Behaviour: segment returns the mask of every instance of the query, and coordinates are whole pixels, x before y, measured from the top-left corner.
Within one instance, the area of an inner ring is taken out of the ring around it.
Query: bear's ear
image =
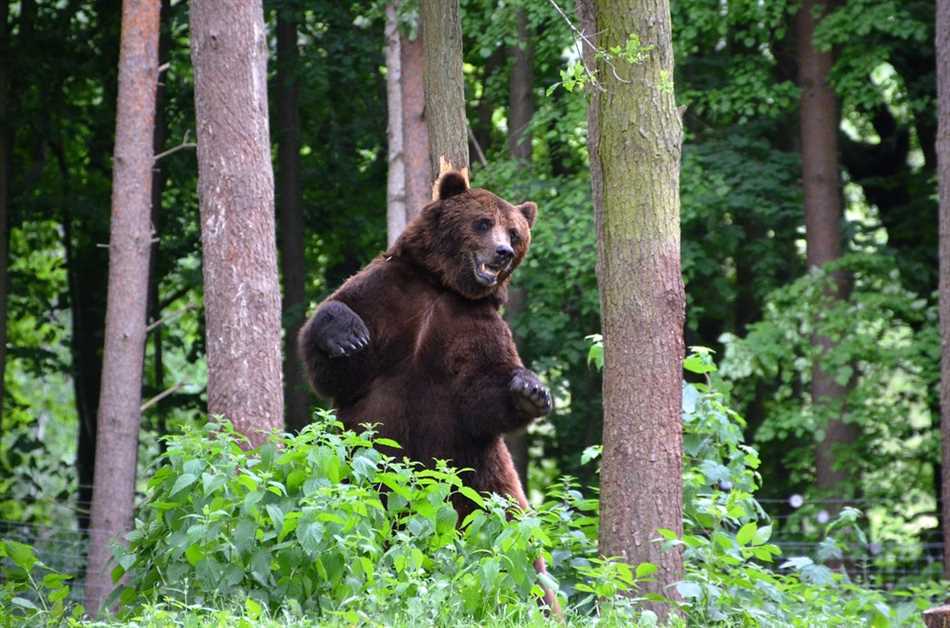
[[[438,200],[445,200],[462,193],[469,189],[469,185],[465,175],[457,171],[448,171],[441,176],[438,182]]]
[[[516,207],[527,220],[529,227],[533,227],[537,214],[537,205],[533,202],[528,201]]]

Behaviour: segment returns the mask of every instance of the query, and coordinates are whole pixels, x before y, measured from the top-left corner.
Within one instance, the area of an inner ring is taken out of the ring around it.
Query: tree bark
[[[413,40],[402,34],[400,38],[403,129],[403,145],[405,174],[406,178],[405,193],[406,223],[411,221],[431,199],[431,173],[429,135],[425,116],[424,55],[424,48],[421,33]]]
[[[9,3],[4,1],[0,7],[0,72],[0,435],[3,435],[3,426],[5,391],[5,376],[7,332],[8,262],[8,222],[9,180],[13,129],[9,122],[10,79],[9,72],[12,59],[9,36],[8,18],[9,14]]]
[[[658,527],[682,534],[682,463],[681,394],[685,299],[680,267],[679,180],[682,128],[672,89],[664,86],[673,75],[670,11],[668,0],[582,0],[578,5],[584,32],[602,49],[625,45],[632,33],[639,36],[644,46],[654,47],[640,64],[615,61],[616,74],[602,59],[596,61],[597,78],[605,91],[594,91],[589,110],[589,149],[598,240],[598,270],[605,354],[603,393],[604,419],[601,495],[600,553],[615,556],[633,565],[646,561],[657,565],[656,581],[645,585],[637,592],[670,594],[670,585],[683,577],[682,553],[662,550],[656,540]],[[663,617],[669,612],[665,605],[651,602],[645,604]],[[593,66],[593,51],[586,45],[585,60]]]
[[[280,223],[281,253],[284,288],[284,309],[285,335],[284,370],[286,403],[286,429],[297,433],[310,422],[310,394],[304,371],[295,347],[300,328],[305,321],[306,295],[304,224],[301,197],[300,162],[301,129],[299,109],[297,24],[293,15],[278,13],[277,24],[277,62],[279,142],[278,147],[278,195]]]
[[[280,301],[274,221],[274,187],[269,138],[266,59],[267,43],[261,0],[192,0],[190,18],[198,144],[199,200],[202,229],[209,415],[225,417],[255,446],[265,441],[268,433],[283,428],[283,386],[282,381]]]
[[[469,160],[462,54],[462,37],[459,10],[459,0],[420,0],[420,15],[425,61],[425,114],[430,144],[430,182],[436,181],[440,175],[450,170],[458,170],[468,180]],[[431,199],[436,199],[437,188],[432,182]]]
[[[385,32],[385,56],[387,68],[386,83],[388,126],[387,130],[388,150],[387,194],[387,245],[392,246],[407,224],[406,197],[406,185],[407,181],[404,154],[404,142],[401,58],[401,39],[397,16],[397,3],[388,3],[385,8],[386,19]]]
[[[516,13],[518,45],[511,48],[512,65],[509,88],[508,143],[510,153],[514,159],[530,162],[532,153],[532,138],[529,127],[534,114],[533,88],[534,84],[533,59],[533,49],[531,42],[527,17],[524,9],[519,9]]]
[[[936,146],[939,195],[939,305],[941,336],[941,380],[940,395],[942,448],[941,481],[943,533],[943,573],[945,579],[950,579],[950,0],[937,0],[936,31],[938,126]]]
[[[157,161],[153,166],[151,197],[151,224],[154,234],[149,262],[149,288],[148,319],[152,322],[161,320],[160,290],[161,274],[159,268],[162,208],[162,200],[165,183],[167,177],[162,163]],[[160,79],[156,88],[155,104],[155,121],[153,137],[153,151],[156,155],[163,151],[167,135],[167,117],[165,113],[165,87]],[[159,324],[151,333],[153,352],[153,390],[155,394],[161,393],[165,388],[163,353],[163,325]],[[161,0],[158,54],[159,65],[168,62],[171,32],[170,13],[170,0]],[[159,438],[167,434],[164,400],[156,403],[153,411],[156,418],[155,425]],[[167,443],[163,440],[159,440],[160,451],[164,453]]]
[[[837,99],[827,79],[834,60],[831,51],[818,51],[812,42],[816,23],[815,10],[823,11],[829,6],[825,0],[803,0],[796,18],[797,41],[799,61],[801,148],[803,171],[806,235],[806,260],[809,268],[819,268],[841,257],[842,237],[840,225],[842,216],[837,139],[839,120]],[[842,445],[855,441],[858,435],[856,426],[837,419],[830,419],[827,425],[824,439],[816,446],[816,484],[819,489],[830,490],[851,478],[848,471],[835,465],[835,450]],[[813,404],[826,406],[833,411],[844,402],[848,387],[837,383],[831,375],[823,370],[819,362],[813,369],[811,390]],[[848,288],[847,277],[842,271],[834,274],[834,298],[845,298]],[[833,346],[829,338],[819,337],[814,340],[825,352]]]
[[[527,131],[534,114],[533,88],[534,82],[532,45],[526,15],[523,9],[519,9],[516,14],[518,45],[510,47],[511,69],[509,80],[508,146],[512,158],[523,163],[526,167],[530,167],[532,155],[531,135]],[[529,493],[528,476],[528,441],[526,427],[506,435],[505,439],[518,472],[525,494]],[[506,317],[510,323],[523,311],[526,297],[524,289],[515,284],[509,287],[509,299],[506,309]],[[513,329],[516,340],[520,341],[519,334]]]
[[[155,101],[158,76],[159,0],[125,0],[123,6],[120,49],[111,228],[109,247],[109,281],[107,299],[106,332],[99,410],[89,555],[86,576],[86,608],[95,615],[111,586],[110,568],[111,543],[120,542],[123,534],[131,530],[138,443],[151,233],[150,219]]]

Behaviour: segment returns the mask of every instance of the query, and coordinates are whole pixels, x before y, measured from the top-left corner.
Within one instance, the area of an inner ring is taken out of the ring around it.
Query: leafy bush
[[[10,540],[0,540],[0,561],[3,585],[0,590],[0,625],[6,626],[23,625],[57,624],[67,618],[67,612],[75,619],[83,614],[82,606],[68,607],[70,588],[66,583],[71,577],[57,572],[40,561],[31,546]]]
[[[397,447],[395,442],[375,437],[371,429],[359,434],[345,430],[328,413],[297,436],[279,435],[256,451],[243,450],[240,437],[227,423],[212,423],[170,439],[163,464],[149,481],[150,495],[129,538],[129,550],[118,551],[114,580],[128,576],[116,595],[128,607],[166,598],[218,607],[244,601],[253,612],[276,612],[280,607],[356,622],[398,617],[424,623],[482,619],[505,607],[522,607],[530,615],[542,616],[536,600],[542,594],[541,584],[556,589],[556,580],[534,573],[533,560],[543,553],[554,574],[563,581],[562,600],[590,609],[594,600],[632,587],[636,583],[629,567],[596,557],[596,501],[584,500],[568,481],[553,488],[548,506],[536,513],[512,513],[511,504],[497,495],[483,496],[463,485],[459,472],[441,462],[433,470],[383,455],[374,446]],[[481,506],[459,526],[451,498],[470,500]]]

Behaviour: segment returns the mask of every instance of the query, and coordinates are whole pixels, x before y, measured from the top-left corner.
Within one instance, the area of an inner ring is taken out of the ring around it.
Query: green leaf
[[[751,543],[754,546],[758,546],[767,542],[771,538],[772,530],[772,525],[767,525],[756,530]]]
[[[169,496],[173,496],[196,482],[197,476],[192,473],[183,473],[175,482],[171,491],[170,490]]]
[[[473,489],[467,486],[462,486],[458,488],[458,492],[465,496],[481,508],[485,508],[485,503],[482,497]]]
[[[205,556],[204,550],[197,544],[193,544],[188,547],[185,552],[185,556],[189,563],[192,567],[196,566]]]
[[[16,565],[25,571],[30,572],[38,560],[32,547],[12,540],[4,541],[8,555]]]
[[[657,567],[655,564],[648,562],[644,562],[637,565],[635,572],[636,578],[639,579],[645,578],[657,572]]]
[[[245,610],[248,617],[252,620],[257,620],[260,616],[263,609],[262,605],[253,599],[249,597],[245,601]]]
[[[736,540],[740,546],[745,546],[753,539],[757,531],[757,526],[754,522],[750,522],[741,527],[736,536]]]

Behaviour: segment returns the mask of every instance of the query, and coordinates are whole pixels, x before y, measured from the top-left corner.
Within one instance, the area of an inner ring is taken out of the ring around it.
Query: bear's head
[[[492,296],[503,302],[506,297],[507,282],[511,274],[524,258],[531,240],[531,230],[537,214],[537,206],[532,202],[513,205],[487,190],[469,187],[466,178],[458,172],[448,172],[441,177],[437,185],[438,199],[426,206],[409,225],[394,245],[390,254],[408,258],[435,274],[445,286],[470,299],[480,299]]]

